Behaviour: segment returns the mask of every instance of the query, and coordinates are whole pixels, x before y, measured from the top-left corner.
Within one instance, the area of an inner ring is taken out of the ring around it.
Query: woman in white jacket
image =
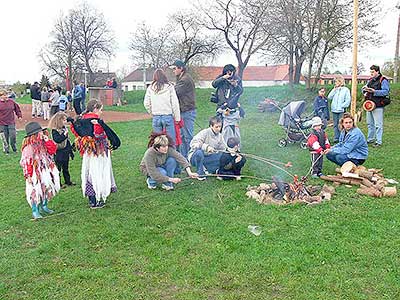
[[[173,85],[168,80],[163,70],[158,69],[154,72],[152,84],[147,88],[144,100],[144,106],[148,113],[152,114],[153,118],[152,123],[153,131],[157,133],[160,132],[165,132],[175,141],[176,136],[175,129],[175,122],[180,122],[180,111],[179,102]]]

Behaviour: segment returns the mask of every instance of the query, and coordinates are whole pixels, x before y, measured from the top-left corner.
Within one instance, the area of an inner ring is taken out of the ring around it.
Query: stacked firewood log
[[[337,184],[353,185],[360,186],[357,190],[358,194],[366,195],[374,197],[395,197],[397,194],[397,190],[395,186],[387,186],[389,183],[388,179],[385,178],[382,173],[383,169],[376,169],[372,168],[368,169],[363,166],[357,166],[349,161],[344,164],[340,169],[338,168],[336,169],[337,175],[320,176],[320,178],[326,181],[333,182]]]
[[[257,186],[248,186],[247,189],[246,196],[261,204],[270,204],[283,205],[299,203],[312,205],[321,203],[325,201],[331,200],[332,194],[335,193],[335,188],[331,186],[325,185],[323,187],[319,186],[301,186],[298,184],[289,184],[281,182],[279,183],[270,183],[272,184],[262,183]]]

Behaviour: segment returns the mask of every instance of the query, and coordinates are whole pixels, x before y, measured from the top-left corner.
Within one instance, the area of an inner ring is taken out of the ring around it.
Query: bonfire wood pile
[[[357,190],[358,194],[366,195],[374,197],[395,197],[397,194],[397,190],[395,186],[391,187],[387,186],[389,183],[388,179],[385,178],[382,173],[383,169],[368,169],[363,166],[357,166],[350,162],[346,162],[340,169],[338,168],[336,169],[337,175],[320,176],[320,178],[326,181],[333,182],[337,184],[353,185],[360,186]]]
[[[335,191],[335,188],[331,186],[325,185],[323,187],[319,186],[304,186],[303,182],[299,182],[296,180],[291,184],[276,180],[272,184],[262,183],[257,186],[248,186],[247,189],[246,196],[257,201],[259,204],[273,204],[282,205],[298,203],[313,204],[318,204],[324,201],[327,201],[331,199],[332,195]]]

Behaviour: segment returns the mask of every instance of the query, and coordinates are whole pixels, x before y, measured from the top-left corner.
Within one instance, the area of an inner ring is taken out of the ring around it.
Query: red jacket
[[[11,99],[7,99],[4,101],[0,100],[0,125],[14,125],[15,123],[15,118],[14,113],[16,114],[18,118],[22,118],[22,115],[21,110],[19,106],[16,102]]]
[[[324,138],[324,147],[322,147],[317,135],[315,133],[311,133],[308,138],[307,142],[307,146],[308,146],[311,152],[315,152],[319,154],[325,149],[329,149],[330,148],[330,144],[327,136],[325,132],[323,132]]]

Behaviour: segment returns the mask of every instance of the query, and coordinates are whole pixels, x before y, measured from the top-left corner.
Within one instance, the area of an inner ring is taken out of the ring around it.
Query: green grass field
[[[400,257],[398,248],[400,243],[400,197],[378,199],[357,195],[354,188],[339,187],[332,200],[317,206],[262,206],[245,197],[246,186],[260,183],[246,178],[240,182],[222,182],[209,178],[204,182],[185,180],[171,192],[149,191],[137,167],[146,149],[147,137],[151,129],[151,120],[110,124],[122,138],[122,147],[113,153],[113,168],[119,192],[108,197],[107,208],[93,211],[89,209],[80,189],[80,158],[76,157],[70,168],[72,179],[79,184],[61,191],[49,205],[58,214],[39,221],[30,221],[31,213],[25,198],[24,181],[19,163],[19,155],[0,156],[1,193],[0,230],[0,299],[225,299],[400,299]],[[284,132],[277,124],[278,114],[257,113],[256,104],[268,95],[286,103],[290,99],[313,99],[314,95],[299,87],[292,91],[285,87],[246,89],[241,101],[248,113],[241,124],[243,151],[274,159],[293,162],[292,172],[301,175],[306,174],[309,167],[309,153],[295,145],[280,149],[276,143]],[[400,142],[398,131],[400,103],[395,99],[385,112],[384,145],[379,149],[371,148],[366,167],[384,168],[385,177],[400,179],[398,146]],[[198,114],[196,132],[207,126],[207,120],[214,112],[215,106],[207,101],[211,90],[198,90]],[[250,159],[243,173],[265,178],[279,174],[277,170]],[[126,94],[129,105],[112,109],[143,112],[142,95]],[[247,231],[248,224],[256,224],[262,227],[262,233],[258,238]],[[325,160],[324,173],[334,173],[335,166]],[[398,100],[399,86],[394,86],[392,95]],[[359,126],[366,132],[365,119]],[[18,133],[19,146],[24,133]],[[315,184],[323,184],[318,180],[311,180]]]

